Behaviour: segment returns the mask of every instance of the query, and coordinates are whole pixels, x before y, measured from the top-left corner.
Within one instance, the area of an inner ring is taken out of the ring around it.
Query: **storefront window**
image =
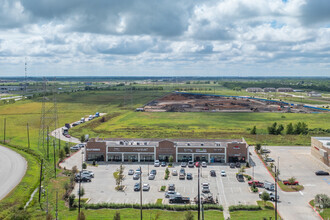
[[[190,154],[178,154],[178,162],[185,162],[192,161],[192,155]]]
[[[154,160],[154,154],[140,154],[140,162],[153,162]]]
[[[208,155],[207,154],[205,155],[194,155],[195,162],[196,161],[203,161],[208,162]]]
[[[158,158],[160,161],[170,162],[169,161],[170,156],[173,156],[171,155],[159,155]]]
[[[223,155],[210,155],[210,162],[213,163],[225,163],[225,156]]]
[[[124,161],[127,162],[138,162],[138,154],[124,154]]]
[[[108,161],[117,162],[121,162],[122,160],[122,155],[120,154],[108,154]]]
[[[101,153],[88,153],[87,156],[87,161],[95,161],[93,160],[98,161],[104,161],[104,155]]]

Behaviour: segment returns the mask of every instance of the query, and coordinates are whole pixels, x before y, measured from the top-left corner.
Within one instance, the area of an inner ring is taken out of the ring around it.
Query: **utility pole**
[[[275,220],[277,220],[277,180],[278,178],[276,165],[275,168]]]
[[[54,176],[56,180],[56,156],[55,143],[55,139],[53,139],[53,144],[54,158],[54,170],[55,176]]]
[[[4,145],[6,141],[6,118],[4,118]]]
[[[29,125],[27,122],[27,130],[28,144],[28,150],[30,148],[30,144],[29,131]]]
[[[201,203],[202,209],[202,220],[204,220],[204,210],[203,203]]]
[[[200,207],[201,209],[200,204],[200,165],[198,168],[198,220],[200,220]]]
[[[49,161],[49,127],[47,127],[47,158]]]
[[[142,220],[143,216],[142,211],[142,189],[143,191],[142,186],[142,170],[140,165],[140,220]]]
[[[78,216],[80,216],[80,208],[81,202],[80,204],[81,200],[80,202],[81,198],[81,187],[82,175],[82,171],[80,171],[79,180],[80,180],[79,183],[79,187],[78,194],[79,198],[78,211]]]
[[[39,203],[40,205],[41,197],[41,190],[42,176],[43,161],[43,159],[41,159],[40,173],[39,186]]]

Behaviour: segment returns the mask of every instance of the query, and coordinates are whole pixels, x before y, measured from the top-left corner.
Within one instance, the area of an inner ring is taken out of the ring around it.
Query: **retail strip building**
[[[93,138],[88,141],[86,148],[86,160],[91,161],[95,160],[98,161],[121,162],[153,162],[154,160],[167,161],[172,156],[174,162],[195,161],[205,161],[211,163],[244,162],[249,160],[249,154],[248,145],[244,139],[169,139],[110,139]]]

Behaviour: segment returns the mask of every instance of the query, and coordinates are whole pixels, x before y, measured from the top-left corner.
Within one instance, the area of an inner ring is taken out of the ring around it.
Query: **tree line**
[[[309,132],[308,125],[304,122],[299,122],[295,124],[291,123],[289,123],[284,129],[284,125],[283,124],[279,124],[276,122],[274,122],[271,126],[267,127],[268,134],[273,135],[282,135],[285,130],[285,134],[292,135],[307,135]],[[255,126],[251,129],[250,134],[255,135],[257,134],[257,127]]]

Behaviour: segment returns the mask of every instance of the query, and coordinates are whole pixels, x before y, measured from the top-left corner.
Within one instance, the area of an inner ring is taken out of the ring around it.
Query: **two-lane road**
[[[0,200],[1,200],[13,190],[18,184],[21,180],[25,174],[27,167],[27,163],[25,159],[19,154],[5,147],[1,146],[0,147]]]

